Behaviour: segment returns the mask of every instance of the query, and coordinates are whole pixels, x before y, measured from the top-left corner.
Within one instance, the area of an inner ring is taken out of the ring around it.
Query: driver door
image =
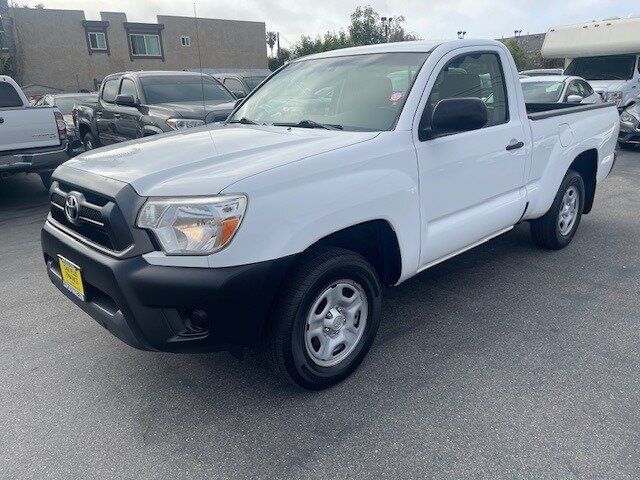
[[[418,161],[421,211],[421,269],[428,267],[509,229],[520,219],[525,210],[525,166],[530,149],[518,107],[514,84],[505,82],[504,68],[511,68],[506,55],[501,49],[489,48],[481,53],[474,49],[459,49],[445,56],[436,68],[437,76],[429,81],[421,113],[428,122],[438,101],[448,98],[481,98],[488,110],[488,123],[481,129],[445,135],[425,140],[419,140],[419,133],[415,132]]]

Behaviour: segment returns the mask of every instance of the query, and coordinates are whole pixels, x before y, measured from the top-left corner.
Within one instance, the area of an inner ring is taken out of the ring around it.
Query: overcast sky
[[[200,0],[196,2],[198,17],[265,21],[268,30],[279,30],[284,39],[283,46],[287,46],[287,41],[294,44],[302,34],[313,35],[346,27],[350,12],[358,5],[370,4],[383,16],[405,15],[407,29],[425,39],[440,39],[454,37],[459,29],[468,31],[467,37],[483,37],[496,38],[512,35],[515,29],[533,33],[545,32],[550,25],[575,23],[614,16],[626,16],[633,12],[633,2],[614,0],[374,0],[368,1],[330,0]],[[156,14],[191,16],[193,12],[193,0],[26,0],[31,5],[43,1],[47,8],[76,9],[85,10],[88,19],[97,19],[100,11],[122,11],[127,13],[129,21],[154,22]],[[640,5],[634,11],[640,13]]]

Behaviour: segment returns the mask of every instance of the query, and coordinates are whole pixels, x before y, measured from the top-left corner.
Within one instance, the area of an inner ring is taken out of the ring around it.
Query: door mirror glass
[[[483,101],[478,98],[448,98],[438,102],[435,108],[432,116],[429,135],[431,138],[447,134],[456,133],[480,129],[486,125],[488,121],[488,113],[487,108]]]
[[[133,107],[137,106],[137,102],[135,98],[131,95],[121,95],[123,94],[116,96],[115,102],[117,105],[124,106],[129,106]]]
[[[582,102],[583,98],[582,96],[573,94],[574,95],[569,95],[567,98],[567,102],[570,103],[578,103]]]

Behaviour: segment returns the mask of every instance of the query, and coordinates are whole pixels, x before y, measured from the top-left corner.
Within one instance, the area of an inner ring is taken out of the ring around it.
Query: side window
[[[570,84],[567,91],[567,97],[571,95],[578,95],[582,96],[579,89],[578,82],[574,81],[570,83]]]
[[[103,101],[109,103],[113,103],[117,95],[119,80],[121,79],[117,78],[110,78],[105,81],[101,96]]]
[[[586,82],[580,81],[582,82],[580,82],[582,86],[586,97],[590,96],[594,94],[594,92],[590,85]]]
[[[10,84],[6,82],[0,82],[0,108],[9,108],[22,107],[23,104],[22,100],[14,87]]]
[[[508,122],[508,108],[506,87],[499,57],[497,53],[474,53],[460,56],[450,61],[439,73],[432,90],[426,107],[429,118],[435,107],[440,100],[454,98],[464,98],[473,97],[481,99],[487,107],[488,113],[488,127]]]
[[[244,88],[241,82],[238,80],[234,78],[226,78],[224,81],[224,85],[232,92],[244,92]]]
[[[124,78],[122,82],[120,89],[120,95],[131,95],[134,99],[138,99],[137,89],[134,81],[128,78]]]

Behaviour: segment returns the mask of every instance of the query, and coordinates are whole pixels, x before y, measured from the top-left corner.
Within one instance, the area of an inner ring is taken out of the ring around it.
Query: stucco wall
[[[189,17],[157,16],[158,22],[164,25],[162,40],[165,60],[130,58],[127,34],[123,24],[127,21],[126,14],[117,12],[101,12],[101,20],[110,22],[107,31],[109,54],[95,52],[89,54],[83,22],[85,16],[84,11],[11,8],[9,15],[13,18],[19,83],[23,85],[34,83],[72,91],[82,89],[93,90],[95,80],[99,81],[110,73],[129,70],[180,70],[199,67],[196,29],[194,19]],[[266,68],[265,23],[253,22],[211,19],[197,19],[203,67]],[[179,40],[182,35],[191,36],[191,47],[183,47]]]

